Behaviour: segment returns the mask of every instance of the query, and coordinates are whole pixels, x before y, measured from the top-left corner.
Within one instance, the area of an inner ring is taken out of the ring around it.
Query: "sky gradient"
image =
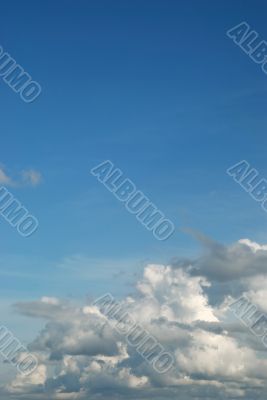
[[[193,297],[200,310],[196,317],[191,304],[164,316],[186,324],[208,315],[207,323],[218,322],[222,304],[228,295],[234,296],[244,292],[256,293],[258,287],[253,277],[248,286],[246,273],[229,277],[211,273],[213,262],[221,268],[250,270],[246,263],[261,263],[265,253],[258,257],[252,243],[266,243],[267,213],[226,173],[227,169],[241,160],[245,160],[267,180],[266,147],[266,111],[267,75],[225,34],[229,29],[245,20],[263,40],[267,40],[267,4],[262,1],[173,1],[169,0],[143,1],[16,1],[2,4],[0,16],[0,44],[43,88],[37,100],[27,105],[0,77],[2,144],[0,164],[0,181],[39,221],[38,231],[25,239],[1,217],[0,234],[2,241],[0,257],[1,322],[32,348],[41,348],[42,334],[53,336],[46,324],[47,315],[62,326],[55,328],[65,333],[65,317],[58,316],[67,307],[83,322],[79,307],[108,292],[120,299],[130,295],[137,296],[136,305],[130,306],[136,316],[145,305],[151,309],[148,315],[162,315],[155,305],[148,305],[142,297],[154,290],[158,305],[169,304],[182,294]],[[3,389],[4,399],[71,399],[82,398],[109,399],[105,391],[112,387],[110,399],[147,398],[151,395],[161,398],[188,400],[194,398],[195,381],[204,380],[221,382],[214,388],[214,397],[204,394],[205,398],[229,398],[262,399],[266,397],[266,388],[251,389],[256,382],[250,380],[246,389],[237,376],[233,386],[219,389],[228,378],[221,378],[222,371],[201,371],[200,363],[196,369],[186,373],[193,382],[188,395],[184,385],[179,398],[174,388],[177,383],[159,381],[144,370],[135,372],[143,386],[141,375],[150,376],[151,391],[132,392],[134,385],[123,388],[107,379],[105,388],[90,386],[83,374],[86,368],[79,367],[85,383],[81,387],[56,380],[43,386],[40,371],[38,390],[31,388],[29,382],[20,390]],[[175,224],[175,233],[167,241],[158,241],[89,171],[108,159]],[[13,367],[3,362],[0,368],[0,383],[15,375]],[[225,338],[221,338],[226,353],[239,352]],[[212,283],[211,287],[203,290],[200,275]],[[265,360],[266,353],[257,356],[249,354],[250,360]],[[162,287],[158,287],[154,276],[164,275]],[[174,292],[177,279],[182,292]],[[180,368],[187,368],[186,361],[179,361]],[[173,265],[173,270],[162,270],[163,266]],[[191,273],[189,264],[201,272]],[[256,278],[265,274],[260,266]],[[246,244],[240,244],[239,239],[250,239]],[[172,297],[168,301],[168,281]],[[226,264],[219,264],[222,253]],[[203,340],[199,331],[196,340]],[[190,348],[188,336],[185,347]],[[44,313],[42,302],[48,307]]]

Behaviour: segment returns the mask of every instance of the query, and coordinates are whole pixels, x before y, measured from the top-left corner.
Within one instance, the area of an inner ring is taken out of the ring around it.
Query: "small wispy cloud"
[[[25,169],[19,172],[19,178],[15,178],[10,175],[3,166],[0,166],[0,184],[11,187],[19,187],[32,186],[36,186],[41,183],[42,180],[42,176],[40,172],[36,170],[32,169]]]
[[[31,169],[27,170],[23,170],[21,173],[22,177],[22,181],[23,181],[25,185],[36,186],[42,181],[42,178],[41,173],[35,170]]]
[[[0,168],[0,183],[5,185],[8,186],[13,186],[13,182],[11,178],[7,175],[3,169],[4,168]]]

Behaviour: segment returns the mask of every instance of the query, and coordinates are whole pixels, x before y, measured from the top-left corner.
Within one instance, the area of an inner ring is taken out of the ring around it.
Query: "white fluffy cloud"
[[[267,248],[246,240],[242,240],[228,247],[211,245],[208,253],[186,266],[147,265],[142,278],[137,284],[135,295],[122,300],[123,308],[128,311],[132,318],[158,339],[165,349],[173,354],[176,366],[168,373],[159,375],[136,351],[125,339],[114,330],[95,306],[91,305],[77,306],[55,298],[43,297],[40,301],[16,304],[16,308],[19,312],[31,317],[47,319],[47,324],[30,346],[30,350],[40,359],[38,369],[28,377],[18,376],[2,389],[5,399],[12,395],[12,399],[113,399],[149,399],[153,397],[158,400],[173,399],[189,400],[194,399],[265,399],[267,394],[266,385],[267,367],[266,350],[244,325],[233,318],[227,306],[233,297],[232,286],[225,290],[220,302],[213,300],[217,299],[212,290],[218,283],[218,279],[236,280],[236,294],[246,293],[262,310],[267,310],[264,300],[266,296],[267,270]],[[210,270],[212,260],[215,271]],[[218,271],[219,267],[226,270]]]

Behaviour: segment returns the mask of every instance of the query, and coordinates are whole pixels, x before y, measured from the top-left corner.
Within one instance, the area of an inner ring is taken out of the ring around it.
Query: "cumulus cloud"
[[[247,239],[242,239],[232,245],[226,246],[210,240],[206,240],[201,238],[201,242],[204,243],[206,250],[203,256],[191,261],[193,274],[204,276],[213,281],[224,282],[228,282],[254,276],[258,274],[267,274],[267,245],[260,245]]]
[[[174,356],[175,365],[167,374],[159,374],[153,368],[122,335],[117,332],[95,304],[75,305],[56,298],[44,297],[38,301],[15,304],[18,312],[31,317],[44,319],[46,323],[43,329],[29,347],[39,360],[38,370],[28,377],[17,376],[2,389],[3,397],[15,399],[102,399],[149,399],[153,396],[156,400],[175,399],[187,400],[196,399],[257,399],[266,399],[267,351],[261,343],[229,310],[229,304],[234,300],[230,285],[225,285],[224,294],[219,302],[213,299],[214,294],[212,290],[219,282],[236,282],[236,291],[239,295],[245,293],[262,309],[267,310],[265,305],[267,276],[264,264],[267,248],[245,239],[228,246],[222,246],[209,241],[207,254],[192,262],[179,265],[147,265],[141,279],[136,283],[136,293],[121,300],[122,308],[127,311],[133,320],[154,336],[164,348]],[[213,262],[214,271],[210,268]]]

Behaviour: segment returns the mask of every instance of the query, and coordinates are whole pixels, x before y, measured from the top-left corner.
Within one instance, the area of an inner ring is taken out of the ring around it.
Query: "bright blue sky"
[[[22,238],[4,220],[0,222],[1,248],[1,294],[4,319],[9,319],[7,304],[25,299],[34,299],[44,295],[86,297],[117,289],[118,293],[130,291],[134,273],[147,261],[162,262],[175,257],[191,256],[198,250],[198,243],[179,229],[186,227],[194,228],[219,241],[228,243],[245,236],[262,243],[266,241],[267,215],[225,172],[228,167],[245,158],[267,178],[265,97],[267,88],[267,76],[224,33],[244,19],[267,40],[266,13],[267,6],[264,2],[162,1],[67,1],[62,2],[20,1],[5,3],[0,14],[0,43],[43,88],[40,98],[32,104],[25,104],[7,85],[0,81],[2,146],[1,162],[11,174],[28,167],[42,172],[43,180],[41,186],[11,190],[40,221],[38,233],[29,238]],[[167,242],[158,242],[89,172],[91,168],[107,158],[111,160],[176,224],[176,232]]]

